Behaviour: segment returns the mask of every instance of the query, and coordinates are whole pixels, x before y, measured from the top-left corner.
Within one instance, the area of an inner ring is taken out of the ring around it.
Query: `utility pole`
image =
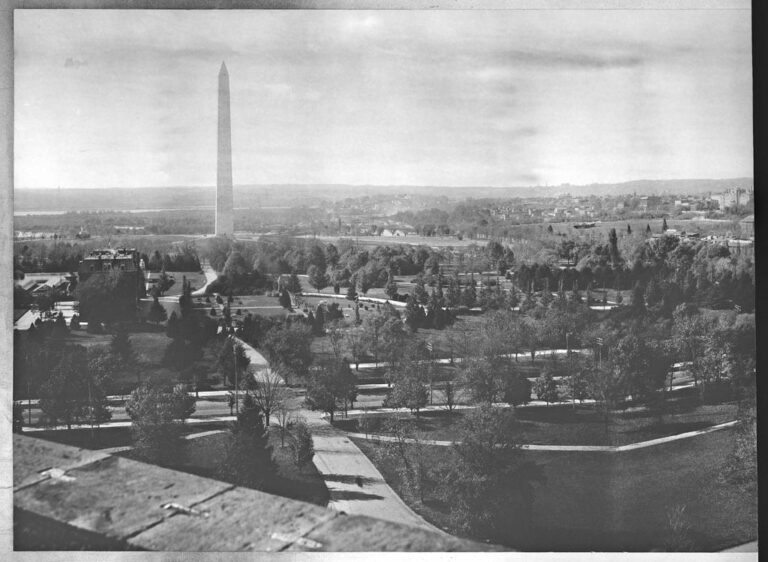
[[[238,379],[237,356],[237,350],[236,341],[234,337],[232,337],[233,357],[234,361],[233,363],[235,379],[235,404],[236,414],[239,414],[239,407],[238,384]]]

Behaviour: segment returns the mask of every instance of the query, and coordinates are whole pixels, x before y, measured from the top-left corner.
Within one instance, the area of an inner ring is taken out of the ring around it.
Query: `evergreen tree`
[[[110,352],[121,360],[125,366],[132,366],[137,360],[136,354],[134,350],[127,330],[123,324],[117,324],[110,343]]]
[[[426,305],[429,300],[429,296],[426,290],[424,280],[420,274],[416,281],[413,294],[417,304]]]
[[[632,232],[630,224],[628,222],[627,227],[627,234],[630,235],[632,234]]]
[[[461,297],[461,292],[460,283],[457,272],[454,273],[449,280],[446,292],[446,305],[453,308],[460,305]]]
[[[632,306],[635,310],[639,311],[643,311],[646,309],[645,300],[645,291],[639,281],[634,284],[632,295]]]
[[[183,437],[184,427],[184,419],[194,411],[194,398],[186,394],[181,387],[174,388],[156,381],[148,380],[132,392],[126,406],[126,411],[132,421],[131,434],[136,456],[145,461],[166,466],[178,466],[183,463],[185,441]]]
[[[148,313],[147,318],[148,321],[158,324],[166,320],[167,318],[167,313],[165,309],[159,302],[158,298],[154,296],[153,302]]]
[[[666,232],[668,229],[666,218],[663,219],[662,228],[662,232]]]
[[[54,323],[53,331],[51,336],[58,338],[62,338],[66,336],[69,332],[62,312],[59,312]]]
[[[314,265],[310,265],[307,271],[309,282],[318,292],[327,286],[329,280],[327,275],[325,269],[321,269],[319,266],[312,264]]]
[[[175,311],[172,311],[167,323],[166,328],[166,335],[170,338],[175,339],[181,337],[181,332],[178,317]]]
[[[231,337],[225,340],[219,353],[217,365],[219,371],[226,379],[230,386],[234,386],[236,377],[235,368],[237,372],[238,385],[245,380],[247,367],[250,365],[250,359],[247,355],[243,346],[239,342],[235,342]]]
[[[358,297],[356,290],[356,277],[353,276],[351,280],[350,284],[347,289],[346,296],[346,300],[354,300]]]
[[[279,304],[284,308],[290,310],[291,308],[291,300],[289,292],[284,288],[280,291],[279,300]]]
[[[237,485],[257,489],[266,489],[277,472],[262,413],[249,393],[244,397],[242,406],[235,422],[231,426],[230,441],[223,459],[217,470],[217,475],[224,480]]]
[[[471,283],[467,285],[462,293],[462,304],[469,308],[473,308],[477,303],[477,295],[474,283]]]
[[[296,294],[303,292],[303,288],[296,272],[292,272],[284,288],[291,293]]]
[[[417,304],[413,295],[408,295],[406,299],[405,316],[405,321],[412,332],[416,332],[422,323],[423,310],[420,305]]]
[[[559,393],[557,384],[550,371],[547,368],[536,380],[533,386],[533,390],[536,394],[538,400],[543,400],[549,405],[550,403],[555,402],[559,399]]]
[[[398,289],[397,284],[394,279],[394,276],[391,270],[389,270],[388,275],[387,282],[385,286],[385,292],[389,298],[395,300],[398,295]]]
[[[301,468],[310,462],[314,454],[313,442],[307,423],[300,421],[294,424],[293,439],[294,462],[297,467]]]
[[[652,231],[651,230],[650,224],[648,222],[646,229],[646,236],[650,236]]]

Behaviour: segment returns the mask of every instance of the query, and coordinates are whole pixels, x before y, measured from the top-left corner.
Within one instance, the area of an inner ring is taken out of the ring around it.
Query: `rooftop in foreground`
[[[269,494],[96,451],[85,450],[15,434],[14,439],[14,541],[16,550],[143,550],[178,551],[489,551],[497,548],[404,525],[361,516],[350,516],[310,504]]]

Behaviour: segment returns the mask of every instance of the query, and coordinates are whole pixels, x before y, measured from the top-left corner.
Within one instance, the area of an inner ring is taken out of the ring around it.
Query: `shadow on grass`
[[[325,474],[323,476],[324,480],[330,480],[343,483],[362,485],[384,482],[381,479],[364,477],[344,474]]]
[[[342,491],[333,491],[331,499],[336,500],[358,500],[360,501],[384,499],[380,495],[354,491],[340,490]]]

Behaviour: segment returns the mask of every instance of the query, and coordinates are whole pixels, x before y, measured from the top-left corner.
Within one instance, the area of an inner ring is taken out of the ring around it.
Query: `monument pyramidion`
[[[215,235],[220,236],[232,236],[234,231],[233,202],[233,191],[231,145],[230,97],[229,86],[229,75],[226,65],[222,62],[218,78],[218,141],[217,164],[217,181],[215,227]]]

